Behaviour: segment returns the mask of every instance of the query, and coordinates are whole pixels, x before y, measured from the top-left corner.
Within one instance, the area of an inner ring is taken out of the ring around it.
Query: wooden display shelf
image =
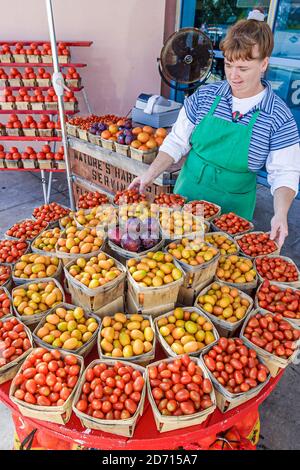
[[[49,40],[40,41],[34,41],[36,40],[30,41],[26,40],[26,41],[19,40],[17,41],[0,41],[0,45],[6,44],[10,46],[16,45],[17,43],[21,43],[25,46],[32,44],[30,43],[34,43],[39,46],[45,44],[45,43],[50,44]],[[93,41],[57,41],[57,45],[61,42],[63,42],[66,46],[73,47],[90,47],[93,43]]]
[[[36,168],[32,169],[22,168],[0,168],[0,171],[8,171],[27,172],[38,172],[42,171],[49,172],[62,173],[66,171],[63,169],[44,169]]]
[[[41,63],[43,62],[37,63],[32,63],[28,62],[24,63],[17,63],[11,62],[13,63],[0,63],[0,67],[2,68],[7,67],[16,67],[14,68],[23,67],[49,67],[53,68],[53,63]],[[87,64],[81,63],[59,63],[59,67],[62,68],[71,67],[78,68],[82,68],[87,66]]]
[[[72,174],[83,182],[79,186],[83,187],[90,183],[98,186],[99,190],[114,194],[116,191],[126,189],[134,177],[143,175],[149,167],[149,165],[127,157],[118,153],[76,138],[68,136],[70,151],[69,155]],[[175,174],[180,170],[174,167],[156,178],[154,182],[147,191],[150,197],[165,192],[170,192],[172,186],[175,182],[176,178]],[[78,191],[75,187],[74,192]]]
[[[0,141],[32,141],[51,142],[57,142],[62,141],[62,138],[60,137],[50,137],[30,136],[0,136]]]
[[[55,115],[59,113],[58,110],[21,110],[16,109],[12,110],[0,110],[0,114],[42,114]],[[65,114],[72,115],[73,115],[79,112],[79,110],[73,111],[66,111],[65,109]]]
[[[52,85],[50,86],[4,86],[0,87],[0,90],[8,89],[12,91],[16,91],[20,89],[33,90],[38,89],[43,91],[47,91]],[[82,90],[84,88],[83,86],[79,87],[72,87],[68,86],[69,89],[74,92],[78,92]]]

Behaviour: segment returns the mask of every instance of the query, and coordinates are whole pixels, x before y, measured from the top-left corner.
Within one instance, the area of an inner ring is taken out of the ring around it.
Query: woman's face
[[[256,44],[253,48],[253,59],[249,60],[238,60],[230,62],[225,58],[224,62],[226,78],[232,89],[233,96],[240,98],[252,97],[262,91],[261,86],[261,78],[267,68],[269,60],[268,58],[261,60],[259,57],[258,48]]]

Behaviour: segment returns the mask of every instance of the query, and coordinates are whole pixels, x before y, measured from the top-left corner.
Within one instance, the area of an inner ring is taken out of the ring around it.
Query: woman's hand
[[[285,239],[288,235],[288,224],[287,220],[288,214],[289,209],[294,199],[295,195],[295,191],[290,188],[282,186],[276,189],[274,193],[274,215],[271,221],[271,231],[270,238],[278,244],[280,249],[284,243]]]
[[[134,179],[130,184],[128,188],[129,190],[136,189],[139,193],[144,194],[147,187],[152,184],[152,181],[145,175],[141,176],[139,176],[135,178]]]
[[[271,222],[271,229],[270,238],[275,241],[278,245],[280,250],[283,245],[285,240],[285,239],[288,235],[288,226],[287,217],[278,215],[275,214],[272,219]]]

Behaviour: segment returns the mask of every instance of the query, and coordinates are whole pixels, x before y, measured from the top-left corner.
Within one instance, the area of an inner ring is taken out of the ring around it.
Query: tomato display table
[[[207,440],[209,446],[214,440],[210,437],[222,432],[239,423],[244,423],[245,429],[249,420],[253,423],[253,416],[258,418],[258,407],[269,395],[276,386],[284,372],[281,372],[277,377],[270,380],[259,395],[245,403],[225,413],[221,413],[218,409],[202,424],[164,433],[158,433],[151,408],[147,398],[145,404],[144,412],[137,425],[133,438],[128,438],[84,428],[73,412],[67,425],[54,424],[21,416],[17,408],[10,400],[8,395],[11,382],[7,382],[0,386],[0,400],[12,410],[14,422],[17,430],[22,428],[25,436],[34,430],[44,436],[44,448],[71,449],[81,447],[108,450],[160,450],[187,448],[191,445],[195,448],[205,448]],[[97,357],[96,346],[85,360],[85,365]],[[158,346],[156,360],[165,356]]]

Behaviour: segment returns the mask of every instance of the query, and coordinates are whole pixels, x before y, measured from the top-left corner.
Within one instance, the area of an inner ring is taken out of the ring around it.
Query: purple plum
[[[159,238],[152,236],[151,236],[147,233],[142,233],[140,237],[143,247],[147,250],[152,248],[159,243]]]
[[[133,252],[137,252],[140,250],[141,244],[140,239],[134,239],[132,238],[127,234],[126,233],[122,236],[121,241],[121,245],[124,250]]]
[[[126,136],[125,139],[125,143],[126,145],[130,145],[134,139],[134,137],[132,136]]]
[[[135,240],[139,238],[141,231],[141,226],[142,224],[140,219],[135,217],[131,217],[126,221],[124,229],[124,233],[128,234],[130,237],[131,238]]]
[[[108,231],[108,236],[109,240],[110,240],[115,244],[120,246],[121,244],[121,232],[119,227],[115,227],[117,228],[113,228],[109,230]]]

